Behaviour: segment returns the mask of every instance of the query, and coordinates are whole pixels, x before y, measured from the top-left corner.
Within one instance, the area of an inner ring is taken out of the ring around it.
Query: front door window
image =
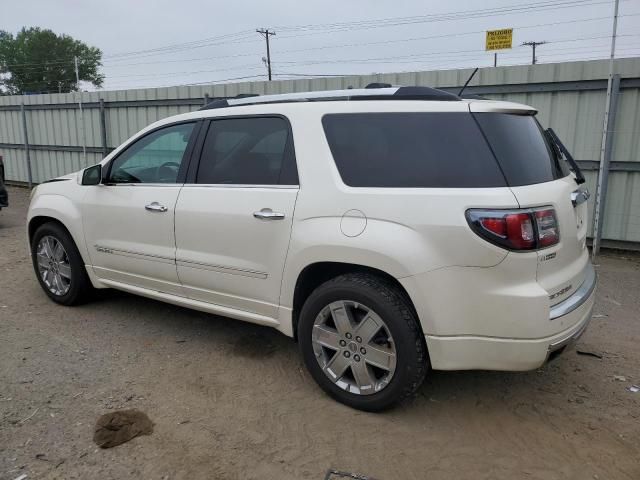
[[[116,157],[111,166],[108,183],[176,183],[181,165],[184,160],[186,149],[195,123],[184,123],[160,129],[136,141]]]

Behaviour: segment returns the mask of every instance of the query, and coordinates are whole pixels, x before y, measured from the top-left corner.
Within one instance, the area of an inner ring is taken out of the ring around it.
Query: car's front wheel
[[[55,302],[68,306],[82,303],[88,299],[92,289],[90,281],[86,273],[83,260],[73,240],[67,231],[60,224],[53,222],[42,224],[36,231],[31,241],[31,252],[34,269],[39,282],[46,294]]]
[[[384,280],[373,275],[354,273],[337,277],[321,285],[309,296],[302,309],[298,326],[298,338],[306,366],[318,384],[335,399],[354,408],[370,411],[378,411],[389,407],[410,395],[421,385],[428,367],[426,345],[415,315],[407,300],[397,287]]]

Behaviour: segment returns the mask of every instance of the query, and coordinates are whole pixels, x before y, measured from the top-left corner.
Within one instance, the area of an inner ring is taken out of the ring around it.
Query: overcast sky
[[[614,0],[475,0],[442,2],[438,0],[325,0],[321,2],[276,0],[261,1],[235,0],[220,1],[206,0],[6,0],[0,16],[0,29],[15,32],[24,26],[37,26],[68,34],[103,51],[104,90],[218,82],[245,77],[258,80],[266,78],[266,69],[261,59],[266,55],[265,41],[255,30],[259,28],[272,28],[277,34],[270,39],[274,79],[292,78],[297,75],[351,74],[446,69],[493,65],[493,54],[485,51],[485,30],[514,27],[514,48],[498,54],[498,65],[530,63],[531,47],[518,46],[524,41],[549,41],[536,49],[539,63],[609,57]],[[640,0],[620,0],[617,57],[640,56]]]

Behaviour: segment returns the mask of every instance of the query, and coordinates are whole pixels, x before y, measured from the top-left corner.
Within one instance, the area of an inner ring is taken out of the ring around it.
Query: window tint
[[[292,140],[287,122],[283,118],[269,117],[251,118],[221,119],[212,121],[205,139],[196,181],[201,184],[286,185],[298,184]]]
[[[555,151],[550,145],[536,119],[532,116],[496,113],[478,113],[474,115],[487,138],[493,150],[510,186],[520,186],[546,182],[567,176],[569,172],[564,160],[558,158]]]
[[[331,114],[323,116],[323,125],[336,165],[345,184],[355,187],[496,187],[505,185],[505,180],[489,148],[473,118],[469,113],[443,113],[385,113]]]
[[[112,163],[109,181],[111,183],[176,183],[178,174],[190,136],[195,123],[175,125],[158,130],[138,140],[121,153]]]

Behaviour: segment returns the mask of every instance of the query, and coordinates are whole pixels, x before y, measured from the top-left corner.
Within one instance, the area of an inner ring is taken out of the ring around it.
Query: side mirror
[[[100,185],[102,178],[102,164],[98,164],[87,168],[83,172],[81,185]]]

